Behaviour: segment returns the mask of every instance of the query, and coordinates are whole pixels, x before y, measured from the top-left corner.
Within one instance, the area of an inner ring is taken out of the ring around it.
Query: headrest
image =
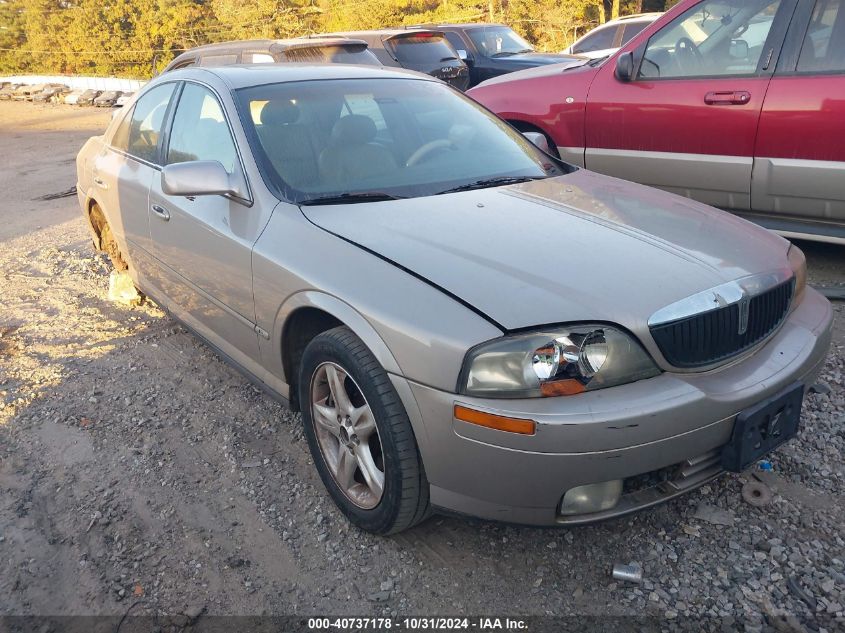
[[[331,137],[333,143],[338,144],[361,145],[368,143],[375,138],[377,131],[374,121],[369,117],[362,115],[346,115],[338,120],[333,127]]]
[[[281,125],[293,123],[299,119],[300,113],[299,107],[287,100],[283,101],[270,101],[261,109],[260,120],[262,125]]]

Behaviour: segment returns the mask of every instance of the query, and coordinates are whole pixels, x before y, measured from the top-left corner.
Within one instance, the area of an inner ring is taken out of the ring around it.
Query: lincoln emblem
[[[743,297],[738,303],[738,334],[742,335],[746,333],[748,326],[750,301],[747,297]]]

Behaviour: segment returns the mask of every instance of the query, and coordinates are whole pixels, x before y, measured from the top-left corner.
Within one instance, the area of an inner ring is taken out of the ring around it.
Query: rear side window
[[[200,61],[200,66],[209,67],[214,67],[238,64],[238,54],[224,54],[222,55],[215,55],[203,56]]]
[[[646,22],[637,22],[625,24],[620,46],[624,46],[627,43],[647,27],[650,24]]]
[[[600,29],[588,35],[579,43],[573,49],[573,53],[577,54],[584,52],[588,52],[607,49],[612,47],[617,29],[617,27],[613,26]]]
[[[817,0],[808,30],[803,43],[797,67],[798,72],[845,72],[845,6],[845,0]]]
[[[443,37],[425,34],[417,36],[408,36],[392,39],[385,43],[401,64],[435,64],[457,58],[456,52]]]
[[[274,63],[274,59],[272,55],[268,53],[244,53],[242,56],[243,63],[250,63],[254,64],[267,63]]]
[[[134,108],[133,110],[126,114],[114,132],[111,139],[111,146],[116,149],[124,151],[128,151],[129,135]]]
[[[175,83],[167,83],[155,87],[139,98],[135,105],[130,121],[127,148],[128,153],[140,159],[153,163],[157,163],[157,149],[168,105],[175,87]]]
[[[204,160],[215,160],[220,162],[229,173],[234,173],[237,160],[235,145],[221,106],[214,94],[207,89],[196,84],[187,83],[179,100],[171,128],[166,164]]]

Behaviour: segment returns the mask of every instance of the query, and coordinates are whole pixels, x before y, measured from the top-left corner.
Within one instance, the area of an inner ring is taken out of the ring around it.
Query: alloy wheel
[[[372,509],[378,505],[383,495],[385,482],[384,461],[380,439],[373,412],[357,384],[342,367],[332,362],[324,362],[317,367],[312,376],[310,389],[312,418],[315,433],[322,456],[335,482],[344,494],[353,504],[364,509]]]

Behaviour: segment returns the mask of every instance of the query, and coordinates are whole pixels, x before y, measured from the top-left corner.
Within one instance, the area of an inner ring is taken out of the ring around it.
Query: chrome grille
[[[667,361],[674,366],[681,368],[695,368],[714,364],[731,358],[747,350],[767,337],[782,323],[789,309],[794,289],[795,279],[790,279],[759,294],[725,306],[673,321],[650,326],[651,334]]]

